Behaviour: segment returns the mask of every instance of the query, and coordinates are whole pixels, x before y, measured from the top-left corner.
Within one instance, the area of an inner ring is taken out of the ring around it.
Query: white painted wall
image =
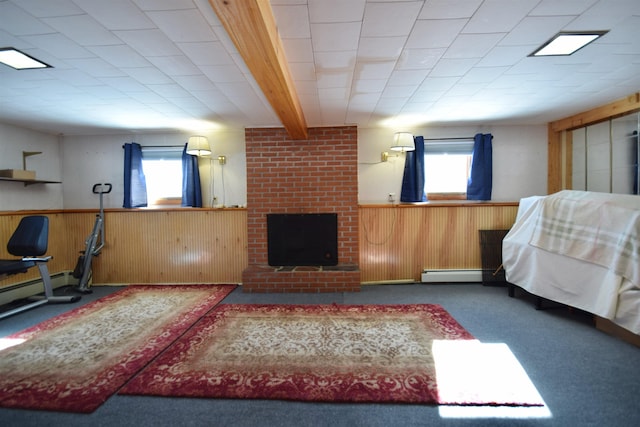
[[[64,193],[64,205],[66,209],[79,208],[95,208],[99,206],[99,198],[91,192],[94,184],[107,182],[112,184],[112,192],[103,196],[104,208],[118,208],[123,206],[123,184],[124,178],[123,168],[124,156],[123,143],[136,142],[143,146],[184,146],[191,133],[158,134],[81,136],[66,136],[62,144]],[[212,158],[204,157],[199,160],[203,195],[203,205],[212,206],[213,195],[217,198],[217,205],[234,206],[246,206],[246,172],[244,130],[209,132],[202,133],[209,139],[212,150]],[[217,162],[218,155],[226,155],[227,163],[223,166]],[[213,177],[209,173],[213,169]]]
[[[45,134],[14,126],[0,123],[0,169],[23,169],[22,151],[43,152],[41,154],[28,157],[26,161],[27,170],[36,171],[36,179],[55,181],[61,181],[62,175],[60,144],[57,136]],[[54,209],[63,209],[63,190],[61,184],[41,184],[25,186],[21,183],[0,181],[0,211]]]
[[[104,197],[104,208],[122,208],[123,194],[123,143],[136,141],[142,145],[184,145],[191,133],[141,134],[123,134],[57,137],[13,126],[0,124],[0,169],[22,168],[22,151],[42,151],[43,154],[29,158],[28,167],[37,171],[37,178],[62,181],[62,184],[35,185],[26,187],[19,183],[0,182],[0,211],[35,209],[86,209],[99,207],[99,198],[90,191],[95,183],[110,182],[113,186],[112,192]],[[546,125],[533,126],[436,127],[409,130],[414,134],[429,138],[471,136],[478,132],[493,133],[494,175],[493,201],[516,201],[523,197],[546,194],[547,158]],[[234,206],[246,206],[246,164],[244,129],[205,132],[212,146],[213,178],[210,173],[210,161],[201,159],[200,168],[205,206],[212,206],[212,194],[217,198],[217,205]],[[359,203],[386,203],[389,192],[399,197],[405,157],[392,158],[387,162],[380,162],[380,153],[388,150],[393,134],[393,130],[375,129],[358,129],[359,181]],[[218,155],[226,155],[227,165],[221,166],[216,160]]]
[[[545,195],[547,186],[547,130],[545,124],[537,126],[491,126],[482,128],[474,127],[433,127],[408,130],[416,136],[420,135],[426,138],[471,137],[478,133],[491,133],[494,137],[492,142],[493,152],[493,180],[492,201],[517,201],[521,198],[536,195]],[[390,158],[388,162],[381,162],[381,152],[389,150],[394,131],[382,129],[359,129],[358,134],[359,176],[359,203],[387,203],[389,193],[395,193],[395,199],[399,200],[404,164],[404,156]]]

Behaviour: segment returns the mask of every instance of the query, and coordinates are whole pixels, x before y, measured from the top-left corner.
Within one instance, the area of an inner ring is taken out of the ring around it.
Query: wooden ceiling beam
[[[290,73],[269,0],[208,0],[261,89],[292,139],[307,139],[308,133],[305,119]]]

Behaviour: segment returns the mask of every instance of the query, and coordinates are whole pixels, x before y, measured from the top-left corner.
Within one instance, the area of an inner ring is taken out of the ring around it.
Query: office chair
[[[11,255],[22,257],[18,259],[0,259],[0,280],[10,275],[24,273],[34,266],[38,267],[44,285],[44,297],[30,297],[31,302],[27,304],[0,314],[0,319],[10,316],[17,313],[49,303],[71,303],[79,300],[81,296],[54,296],[51,280],[47,265],[52,256],[44,256],[48,247],[48,216],[28,216],[22,218],[18,226],[9,240],[6,248]]]

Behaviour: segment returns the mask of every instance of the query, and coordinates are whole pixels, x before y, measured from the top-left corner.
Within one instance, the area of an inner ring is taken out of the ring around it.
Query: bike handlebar
[[[92,191],[95,194],[107,194],[111,192],[112,188],[112,184],[108,183],[98,183],[93,186]],[[108,186],[108,190],[104,191],[102,186]],[[100,185],[100,191],[96,191],[96,190]]]

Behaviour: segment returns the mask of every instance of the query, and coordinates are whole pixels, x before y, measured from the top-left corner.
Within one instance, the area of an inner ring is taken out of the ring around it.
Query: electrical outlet
[[[395,193],[389,193],[388,196],[388,202],[390,203],[394,203],[395,201]]]

